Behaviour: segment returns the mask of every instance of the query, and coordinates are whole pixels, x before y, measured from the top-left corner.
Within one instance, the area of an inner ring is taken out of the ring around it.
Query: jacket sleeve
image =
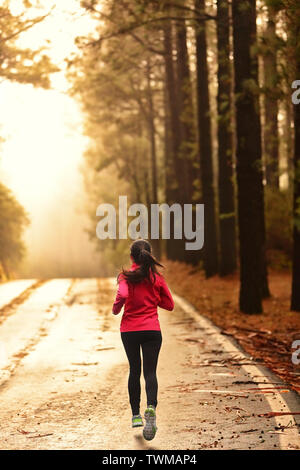
[[[174,301],[164,278],[161,275],[160,299],[160,301],[158,305],[158,306],[164,309],[171,311],[174,309]]]
[[[126,280],[121,278],[118,284],[118,288],[114,304],[113,303],[112,312],[115,316],[116,315],[120,312],[128,296],[128,285]]]

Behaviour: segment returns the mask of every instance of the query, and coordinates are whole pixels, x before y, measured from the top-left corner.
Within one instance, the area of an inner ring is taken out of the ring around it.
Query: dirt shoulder
[[[239,287],[239,281],[238,274],[222,278],[215,276],[206,280],[203,273],[195,270],[186,264],[168,261],[164,263],[166,267],[165,272],[171,287],[175,293],[184,297],[198,310],[200,314],[208,318],[221,329],[223,333],[234,337],[246,352],[269,368],[296,391],[300,393],[300,366],[293,365],[291,358],[293,351],[291,347],[294,340],[300,339],[300,313],[290,311],[291,275],[286,272],[269,271],[269,279],[271,297],[263,302],[264,314],[247,315],[240,312],[238,307]]]

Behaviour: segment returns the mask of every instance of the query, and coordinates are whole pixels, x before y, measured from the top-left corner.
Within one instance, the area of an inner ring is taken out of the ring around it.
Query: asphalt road
[[[44,282],[32,280],[10,282],[0,285],[0,449],[194,449],[300,449],[299,416],[290,413],[300,412],[300,398],[268,370],[257,364],[241,351],[236,344],[206,320],[183,299],[175,296],[175,310],[171,312],[159,311],[163,341],[158,367],[159,389],[157,414],[158,434],[152,442],[143,441],[141,427],[133,431],[127,392],[128,365],[119,334],[120,315],[116,317],[110,313],[116,287],[113,279],[55,279]],[[283,416],[267,417],[272,412],[285,412]],[[142,410],[145,406],[145,393],[143,388]]]

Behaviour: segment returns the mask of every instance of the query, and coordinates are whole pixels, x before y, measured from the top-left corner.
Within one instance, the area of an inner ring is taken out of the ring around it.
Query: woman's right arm
[[[160,293],[160,301],[158,304],[158,306],[164,309],[171,311],[174,309],[174,301],[164,278],[161,275],[160,282],[161,280]]]

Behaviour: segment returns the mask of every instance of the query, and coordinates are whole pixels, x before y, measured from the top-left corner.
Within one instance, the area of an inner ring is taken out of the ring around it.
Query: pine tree
[[[242,2],[233,0],[232,6],[233,22],[234,58],[236,106],[237,150],[238,216],[240,248],[240,308],[243,313],[262,313],[263,282],[265,265],[264,254],[264,202],[262,174],[261,127],[258,94],[258,73],[257,54],[255,53],[256,41],[256,0],[249,0]]]

